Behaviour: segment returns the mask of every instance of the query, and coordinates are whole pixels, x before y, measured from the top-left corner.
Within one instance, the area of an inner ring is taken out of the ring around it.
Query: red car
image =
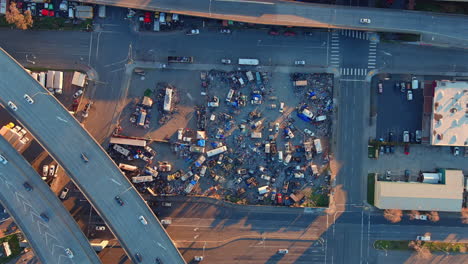
[[[296,33],[291,31],[286,31],[282,34],[285,36],[296,36]]]
[[[404,149],[404,153],[405,155],[409,155],[410,153],[409,144],[405,144]]]
[[[269,30],[269,35],[275,35],[275,36],[280,34],[278,31],[272,30],[270,32]]]
[[[145,12],[144,17],[144,23],[151,23],[151,12]]]
[[[277,195],[277,202],[280,206],[281,205],[283,204],[282,195],[283,194],[279,193]]]

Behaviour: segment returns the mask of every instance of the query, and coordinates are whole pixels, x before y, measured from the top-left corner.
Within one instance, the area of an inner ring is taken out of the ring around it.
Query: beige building
[[[374,202],[375,206],[381,209],[396,209],[407,210],[430,211],[460,212],[462,208],[464,185],[464,176],[461,170],[440,169],[435,173],[427,173],[427,179],[422,182],[401,182],[379,181],[375,181],[375,196]]]
[[[430,136],[430,142],[432,145],[447,146],[463,146],[468,145],[468,82],[440,81],[436,81],[437,85],[434,89],[434,95],[432,109]]]

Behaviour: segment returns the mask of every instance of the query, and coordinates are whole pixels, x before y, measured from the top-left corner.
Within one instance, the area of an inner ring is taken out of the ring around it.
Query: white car
[[[199,30],[200,29],[191,29],[193,30],[189,30],[186,34],[187,35],[198,35],[200,33]]]
[[[280,102],[280,105],[279,112],[282,113],[284,112],[284,102]]]
[[[229,59],[221,59],[221,63],[226,64],[231,64],[231,60]]]
[[[49,176],[52,177],[54,176],[55,170],[55,165],[50,165],[49,170]]]
[[[73,98],[77,98],[81,95],[83,94],[83,89],[82,91],[81,89],[77,91],[73,96]]]
[[[418,220],[428,221],[426,220],[428,219],[427,215],[414,215],[414,218]]]
[[[138,218],[143,225],[147,225],[148,224],[146,219],[142,216],[138,216],[140,217]]]
[[[454,147],[453,150],[453,155],[455,156],[459,156],[460,151],[459,148],[460,147]]]
[[[416,240],[425,241],[430,241],[431,239],[431,237],[429,236],[417,236]]]
[[[7,159],[2,155],[0,155],[0,162],[5,165],[8,163]]]
[[[61,193],[60,195],[60,199],[64,200],[65,198],[66,200],[67,195],[69,191],[69,190],[68,188],[64,188]]]
[[[105,231],[106,229],[106,227],[104,226],[96,226],[96,230],[99,231]]]
[[[203,260],[205,258],[202,256],[195,256],[194,259],[195,261],[199,261],[198,262]]]
[[[34,102],[34,101],[28,94],[24,94],[24,98],[29,104],[33,104]]]
[[[68,248],[66,248],[65,251],[68,257],[69,258],[73,258],[74,256],[72,251]]]
[[[361,18],[360,21],[360,23],[365,24],[370,24],[371,22],[372,21],[368,18]]]
[[[172,223],[171,219],[162,219],[161,222],[161,224],[166,225],[170,225]]]
[[[44,165],[43,168],[43,177],[47,177],[48,173],[48,169],[49,169],[48,165]]]
[[[279,132],[279,127],[280,127],[279,123],[275,123],[275,132]]]
[[[304,65],[307,63],[303,60],[297,60],[296,62],[295,60],[295,65]]]
[[[306,128],[305,130],[304,128],[304,133],[310,136],[314,136],[314,133],[310,130]]]
[[[408,90],[407,93],[407,100],[409,101],[413,100],[413,94],[411,90]]]
[[[8,105],[13,111],[17,111],[18,108],[17,107],[13,102],[10,101],[9,100]]]
[[[279,249],[278,252],[280,254],[287,254],[289,252],[288,249]]]

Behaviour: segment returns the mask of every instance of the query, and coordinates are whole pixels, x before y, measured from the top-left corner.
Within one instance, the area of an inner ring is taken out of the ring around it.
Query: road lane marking
[[[65,123],[68,123],[68,121],[58,116],[56,118],[61,121]]]
[[[232,2],[249,3],[257,4],[270,5],[275,5],[275,3],[265,2],[256,1],[244,0],[216,0],[214,1],[221,2]]]

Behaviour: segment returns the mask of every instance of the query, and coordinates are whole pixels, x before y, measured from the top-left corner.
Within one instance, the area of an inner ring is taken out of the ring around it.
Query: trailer
[[[314,144],[317,155],[318,154],[322,153],[322,151],[321,140],[319,139],[314,139]]]
[[[146,115],[147,115],[145,111],[141,111],[138,117],[138,123],[136,123],[140,126],[144,126],[145,124],[146,119]]]
[[[166,88],[166,91],[164,101],[163,110],[167,112],[170,112],[172,109],[172,101],[173,89],[170,88]]]
[[[91,6],[87,6],[83,5],[81,6],[76,6],[75,9],[75,14],[76,18],[81,19],[92,19],[93,17],[93,7]]]
[[[255,79],[251,71],[247,71],[246,74],[248,81],[251,82],[255,80]]]
[[[130,171],[133,172],[138,170],[138,167],[135,166],[122,163],[119,163],[119,168],[122,170]]]
[[[153,176],[135,176],[137,177],[132,177],[132,182],[135,183],[139,183],[150,182],[154,181],[154,180]]]
[[[121,154],[125,156],[128,156],[130,153],[130,151],[117,144],[114,144],[113,149],[120,153]]]
[[[49,70],[47,73],[46,83],[46,87],[50,92],[53,88],[54,84],[55,71]]]
[[[210,157],[218,155],[225,152],[226,150],[227,152],[227,147],[225,146],[224,146],[208,151],[207,153],[207,157]]]
[[[193,57],[185,56],[168,56],[168,63],[193,63]]]
[[[308,81],[306,80],[296,80],[298,81],[294,81],[293,84],[296,87],[301,87],[306,86],[308,85]]]
[[[257,59],[251,59],[239,58],[238,63],[240,65],[246,65],[255,66],[259,65],[259,60]]]
[[[55,74],[54,79],[54,83],[53,88],[54,88],[56,93],[58,94],[62,94],[63,90],[63,72],[59,71],[56,71]]]
[[[110,144],[114,144],[127,145],[141,147],[146,147],[146,140],[128,138],[116,137],[111,137],[110,142]]]

